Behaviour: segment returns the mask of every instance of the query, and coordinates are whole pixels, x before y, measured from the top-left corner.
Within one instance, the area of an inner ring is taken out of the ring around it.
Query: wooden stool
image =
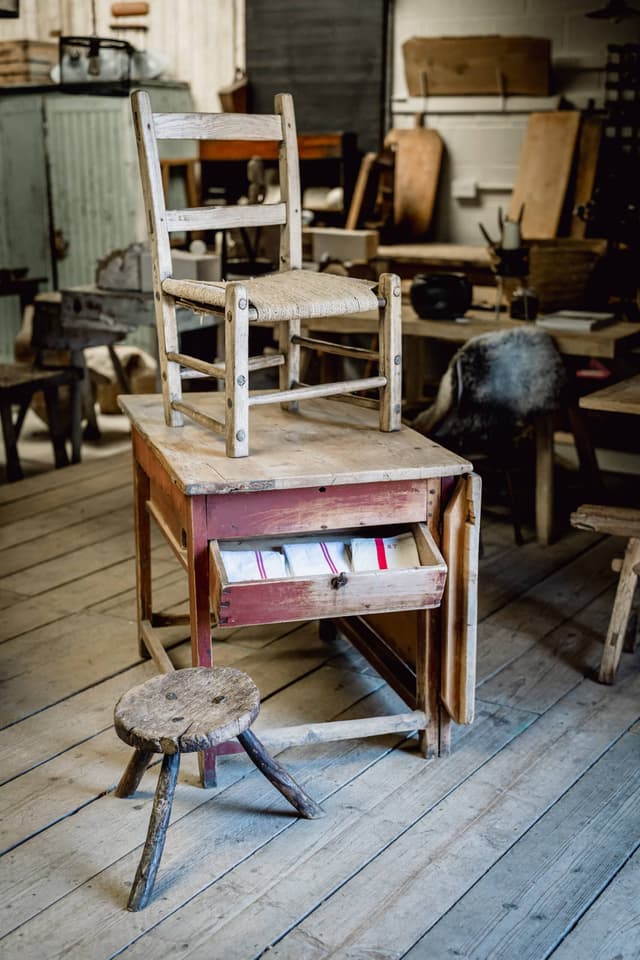
[[[163,759],[144,849],[133,883],[127,907],[131,912],[143,908],[151,895],[164,844],[179,767],[181,753],[206,750],[236,736],[254,763],[302,816],[311,820],[323,816],[323,809],[300,788],[281,765],[269,755],[260,741],[249,729],[260,710],[259,691],[249,676],[235,669],[223,667],[213,668],[198,667],[179,670],[154,677],[124,694],[115,706],[114,723],[118,737],[136,749],[115,791],[117,797],[129,797],[134,793],[154,753],[163,753]]]
[[[612,568],[620,575],[598,675],[598,682],[609,684],[613,683],[627,633],[633,633],[626,647],[631,653],[635,645],[635,629],[629,631],[634,595],[640,573],[640,509],[584,504],[571,516],[571,523],[574,527],[613,535],[627,536],[628,540],[623,561],[613,560]]]

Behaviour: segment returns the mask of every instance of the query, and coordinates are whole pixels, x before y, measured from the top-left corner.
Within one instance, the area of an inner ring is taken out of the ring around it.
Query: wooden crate
[[[547,38],[509,36],[505,37],[495,36],[441,37],[412,37],[402,45],[408,92],[410,96],[443,95],[498,94],[545,96],[550,93],[551,41]]]
[[[0,41],[0,85],[4,86],[32,82],[45,83],[50,82],[50,70],[58,61],[58,44],[54,42],[25,40],[14,40],[12,41]]]
[[[536,240],[530,242],[529,263],[529,283],[535,290],[539,298],[539,310],[543,312],[566,308],[576,308],[588,306],[585,299],[589,282],[597,262],[603,257],[606,251],[607,241],[602,239],[557,238],[550,240]]]

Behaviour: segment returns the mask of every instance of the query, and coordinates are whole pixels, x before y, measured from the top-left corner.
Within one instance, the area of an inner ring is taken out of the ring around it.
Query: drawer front
[[[220,543],[213,541],[210,545],[210,568],[213,606],[219,625],[229,627],[332,617],[341,617],[391,611],[425,609],[440,606],[446,578],[446,566],[425,524],[416,524],[412,526],[422,566],[416,568],[350,572],[254,581],[230,582],[227,577]]]
[[[429,488],[439,484],[439,480],[415,480],[329,486],[207,496],[207,527],[209,540],[269,535],[294,534],[361,526],[366,527],[384,522],[405,523],[419,522],[427,519]]]

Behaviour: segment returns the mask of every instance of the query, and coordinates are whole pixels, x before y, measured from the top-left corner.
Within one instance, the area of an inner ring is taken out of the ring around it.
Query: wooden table
[[[459,345],[480,334],[517,328],[528,324],[503,316],[496,320],[495,313],[469,309],[465,318],[459,321],[426,320],[419,318],[409,303],[405,301],[402,308],[402,331],[404,337],[420,340],[435,339]],[[584,333],[561,331],[549,331],[560,353],[567,357],[592,357],[611,360],[619,357],[630,347],[640,342],[640,326],[627,322],[619,322],[595,331]],[[536,427],[536,534],[538,542],[545,544],[551,541],[553,530],[553,428],[549,417],[539,418]],[[374,313],[343,317],[315,319],[306,326],[306,332],[320,333],[376,334],[378,320]],[[404,347],[405,397],[408,403],[415,403],[421,393],[418,389],[422,378],[421,351],[415,343]],[[580,462],[587,476],[592,478],[597,475],[597,464],[588,436],[576,409],[567,411],[570,415]],[[592,479],[591,486],[598,486]]]
[[[600,411],[633,414],[640,414],[640,373],[638,375],[603,388],[580,398],[579,404],[581,408]]]
[[[151,589],[150,517],[155,520],[188,575],[193,665],[212,664],[211,619],[220,626],[324,618],[340,628],[403,698],[410,713],[273,731],[264,742],[290,744],[418,729],[425,757],[447,753],[450,721],[470,722],[473,717],[477,562],[481,489],[470,463],[409,429],[387,434],[377,430],[377,415],[368,409],[324,399],[303,403],[299,414],[258,406],[252,410],[252,450],[249,458],[227,459],[221,439],[193,421],[178,429],[165,426],[160,396],[120,396],[121,407],[131,420],[134,463],[138,620],[141,651],[150,653],[162,671],[173,669],[161,643],[161,628],[176,620],[153,611]],[[421,568],[230,584],[219,558],[238,541],[313,535],[317,538],[369,529],[378,536],[390,524],[413,530],[421,555]],[[205,785],[215,781],[215,750],[201,755],[201,772]],[[221,393],[198,394],[197,403],[220,417]],[[449,569],[441,609],[436,612],[444,569],[437,559],[439,548]]]

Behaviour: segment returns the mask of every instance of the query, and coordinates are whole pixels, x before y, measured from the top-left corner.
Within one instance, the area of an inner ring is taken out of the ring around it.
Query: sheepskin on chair
[[[476,441],[493,446],[505,437],[512,437],[516,431],[534,416],[559,409],[566,380],[565,368],[551,337],[538,327],[523,327],[510,330],[492,332],[474,337],[462,346],[453,357],[440,383],[435,402],[415,418],[411,426],[421,433],[435,437],[450,446],[461,449]]]

